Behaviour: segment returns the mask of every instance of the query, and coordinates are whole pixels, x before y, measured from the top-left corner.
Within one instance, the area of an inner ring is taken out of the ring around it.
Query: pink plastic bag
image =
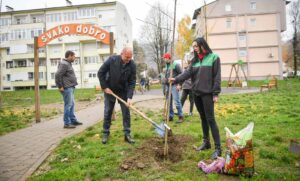
[[[223,171],[223,170],[225,163],[225,159],[221,157],[219,157],[211,163],[208,163],[204,161],[203,160],[198,163],[198,167],[201,169],[202,169],[203,172],[207,173],[211,173],[213,172],[218,173],[222,173]]]

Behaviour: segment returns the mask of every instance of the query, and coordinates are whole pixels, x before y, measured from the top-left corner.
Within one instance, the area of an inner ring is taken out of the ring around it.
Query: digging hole
[[[134,155],[124,160],[120,166],[121,170],[142,169],[149,167],[159,168],[162,166],[165,159],[164,154],[164,139],[162,138],[155,137],[147,140],[140,146],[134,150]],[[183,153],[186,148],[188,143],[192,140],[192,137],[184,135],[173,135],[168,138],[168,143],[169,149],[168,156],[168,160],[174,163],[176,163],[182,161],[183,157]]]

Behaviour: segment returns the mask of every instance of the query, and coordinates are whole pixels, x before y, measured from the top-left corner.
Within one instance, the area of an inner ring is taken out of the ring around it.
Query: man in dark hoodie
[[[98,76],[102,90],[104,90],[105,105],[104,110],[103,132],[102,143],[105,144],[108,142],[108,138],[110,133],[111,119],[116,99],[116,98],[110,94],[113,92],[127,102],[127,106],[119,101],[121,107],[123,119],[123,126],[125,135],[124,140],[132,145],[135,141],[131,138],[130,131],[131,133],[130,126],[131,126],[130,119],[130,112],[128,107],[131,103],[136,82],[136,66],[132,59],[132,48],[127,47],[122,50],[121,55],[110,56],[104,63],[100,68],[98,72]]]
[[[214,103],[218,101],[218,96],[221,90],[221,73],[220,60],[218,56],[212,52],[204,38],[197,38],[192,44],[194,51],[194,57],[192,60],[191,64],[186,71],[182,74],[174,78],[170,78],[169,81],[176,83],[182,82],[187,79],[191,78],[192,82],[192,92],[193,90],[195,104],[200,115],[202,123],[203,139],[203,144],[196,149],[198,151],[206,150],[211,148],[211,145],[209,137],[209,128],[211,130],[215,145],[215,151],[212,156],[212,159],[215,159],[219,156],[221,156],[221,147],[219,131],[217,123],[215,119],[214,110]]]

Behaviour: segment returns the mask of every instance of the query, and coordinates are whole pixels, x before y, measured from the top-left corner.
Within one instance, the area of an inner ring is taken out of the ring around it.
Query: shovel
[[[135,108],[134,106],[130,105],[129,108],[130,108],[140,115],[154,126],[155,128],[156,133],[161,137],[164,137],[165,136],[166,128],[168,131],[168,133],[171,133],[171,129],[166,123],[162,123],[158,124],[148,117],[142,112]],[[115,94],[113,93],[110,94],[112,95],[117,99],[126,105],[127,105],[127,102],[126,102]]]

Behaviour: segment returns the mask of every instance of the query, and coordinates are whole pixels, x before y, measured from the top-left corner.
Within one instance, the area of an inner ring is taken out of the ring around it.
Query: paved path
[[[62,116],[59,116],[51,120],[32,125],[31,127],[26,128],[10,133],[0,137],[0,181],[8,181],[24,180],[31,175],[59,143],[62,139],[78,133],[95,124],[103,119],[103,103],[97,103],[91,105],[85,109],[81,110],[76,113],[78,119],[84,123],[82,126],[79,126],[75,129],[63,129],[63,125]],[[138,92],[134,97],[134,102],[145,101],[147,100],[163,98],[161,90],[152,90],[154,91],[149,91],[142,95]],[[223,93],[241,93],[258,92],[258,89],[236,89],[222,89]],[[120,109],[118,105],[116,110]]]
[[[92,105],[85,109],[81,110],[76,113],[77,118],[85,124],[74,129],[63,129],[62,115],[51,120],[35,124],[30,127],[13,132],[0,137],[0,181],[8,181],[24,180],[32,174],[51,152],[60,142],[64,138],[79,133],[103,119],[103,102]],[[162,96],[152,95],[136,95],[134,98],[134,102],[160,98]],[[121,109],[117,105],[116,110]]]

